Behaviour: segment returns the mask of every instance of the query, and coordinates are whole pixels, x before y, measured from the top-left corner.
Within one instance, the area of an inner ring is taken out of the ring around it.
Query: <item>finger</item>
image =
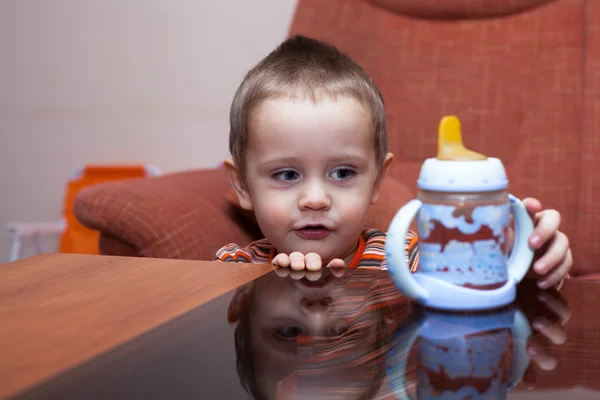
[[[561,232],[556,232],[556,233],[549,244],[545,252],[534,264],[534,268],[535,272],[541,275],[547,274],[551,270],[557,267],[564,261],[569,250],[569,241],[566,235]]]
[[[532,327],[536,330],[551,342],[555,345],[562,345],[566,342],[567,338],[567,333],[559,324],[550,322],[547,318],[543,317],[538,317],[532,322]]]
[[[547,288],[553,286],[557,284],[566,277],[572,265],[572,257],[571,252],[572,251],[568,250],[567,255],[561,264],[557,267],[551,272],[542,278],[538,282],[538,287],[542,288]]]
[[[531,340],[527,347],[527,352],[531,358],[534,364],[535,364],[541,369],[545,371],[550,371],[555,369],[557,365],[557,360],[546,350],[538,343],[534,340]]]
[[[344,260],[337,258],[335,258],[329,262],[327,266],[331,268],[343,268],[345,267],[345,263]]]
[[[550,295],[547,291],[539,292],[538,299],[541,303],[545,304],[546,307],[559,317],[560,324],[563,325],[567,323],[570,318],[571,314],[571,310],[568,305],[565,301],[561,301],[557,298]]]
[[[564,344],[567,338],[566,332],[557,324],[552,324],[549,320],[544,317],[539,317],[534,320],[532,324],[534,329],[535,329],[547,338],[553,343],[558,345]]]
[[[306,278],[311,281],[316,281],[320,279],[322,275],[322,270],[318,270],[316,271],[306,271],[305,274]]]
[[[339,278],[343,277],[345,270],[345,268],[333,267],[331,267],[331,271],[333,275],[337,278]]]
[[[549,209],[539,212],[536,216],[539,220],[534,228],[534,232],[530,235],[529,240],[530,247],[533,249],[538,249],[552,238],[560,226],[561,217],[559,211]]]
[[[304,278],[305,276],[305,270],[293,270],[293,268],[290,272],[290,277],[295,280],[300,280]]]
[[[305,265],[307,270],[310,271],[316,271],[321,270],[322,266],[322,262],[321,258],[318,254],[314,253],[307,253],[304,258]]]
[[[272,261],[272,264],[276,266],[286,268],[290,266],[290,261],[288,255],[283,253],[281,253],[276,255]]]
[[[524,205],[528,213],[532,218],[533,219],[538,212],[542,211],[542,206],[541,202],[537,199],[528,197],[523,199],[522,202]]]
[[[284,278],[288,276],[290,272],[289,268],[284,268],[278,267],[275,269],[275,273],[280,277]]]
[[[292,269],[297,271],[306,269],[305,268],[305,259],[303,254],[299,252],[293,252],[289,255],[290,265]]]

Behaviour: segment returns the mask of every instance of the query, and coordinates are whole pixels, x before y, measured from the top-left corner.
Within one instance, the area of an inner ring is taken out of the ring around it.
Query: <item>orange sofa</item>
[[[582,274],[598,270],[600,254],[600,162],[596,157],[600,156],[600,1],[572,0],[470,0],[440,1],[400,0],[299,0],[289,34],[301,33],[329,41],[350,54],[370,73],[382,91],[386,102],[391,150],[396,156],[380,203],[373,208],[369,225],[386,230],[393,213],[416,193],[416,179],[423,160],[436,154],[437,126],[442,116],[452,114],[461,118],[465,142],[468,147],[503,160],[511,182],[510,191],[519,197],[532,196],[541,199],[545,207],[559,209],[563,216],[563,229],[571,240],[575,261],[574,274]],[[103,254],[199,259],[211,259],[219,247],[229,242],[246,243],[261,235],[251,216],[235,206],[223,169],[190,171],[135,181],[104,184],[87,189],[76,198],[75,211],[80,222],[101,231],[100,248]]]

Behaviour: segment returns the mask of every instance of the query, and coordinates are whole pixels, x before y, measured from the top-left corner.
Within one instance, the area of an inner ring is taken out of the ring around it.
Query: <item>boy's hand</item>
[[[539,276],[538,285],[541,288],[547,288],[555,285],[565,278],[573,264],[571,251],[569,247],[569,241],[567,237],[563,232],[559,231],[559,227],[561,219],[560,213],[554,209],[543,210],[541,204],[537,199],[531,198],[525,198],[523,202],[529,214],[533,220],[535,227],[533,232],[529,238],[529,245],[535,252],[533,271]]]
[[[285,268],[289,267],[293,270],[301,271],[305,269],[309,271],[319,271],[323,268],[321,257],[315,253],[308,253],[305,255],[299,252],[293,252],[289,255],[281,253],[279,254],[273,259],[272,264],[276,266]],[[328,263],[327,267],[340,268],[344,268],[344,260],[337,258],[332,260]]]

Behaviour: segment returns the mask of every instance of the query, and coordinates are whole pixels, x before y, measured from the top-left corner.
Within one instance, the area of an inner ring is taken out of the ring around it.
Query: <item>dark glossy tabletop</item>
[[[410,302],[395,289],[386,272],[345,270],[342,276],[335,276],[327,268],[321,277],[280,276],[272,272],[160,326],[60,375],[22,393],[17,398],[95,399],[116,398],[171,398],[238,399],[249,398],[293,399],[440,398],[600,398],[600,281],[569,280],[558,290],[539,291],[530,281],[520,284],[517,302],[510,307],[482,313],[454,314],[426,310]]]

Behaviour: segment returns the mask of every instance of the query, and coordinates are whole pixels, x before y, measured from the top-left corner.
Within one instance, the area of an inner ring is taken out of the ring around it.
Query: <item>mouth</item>
[[[318,224],[316,225],[307,225],[298,229],[294,230],[296,234],[300,237],[304,239],[311,240],[321,240],[327,237],[332,231],[323,225]]]

